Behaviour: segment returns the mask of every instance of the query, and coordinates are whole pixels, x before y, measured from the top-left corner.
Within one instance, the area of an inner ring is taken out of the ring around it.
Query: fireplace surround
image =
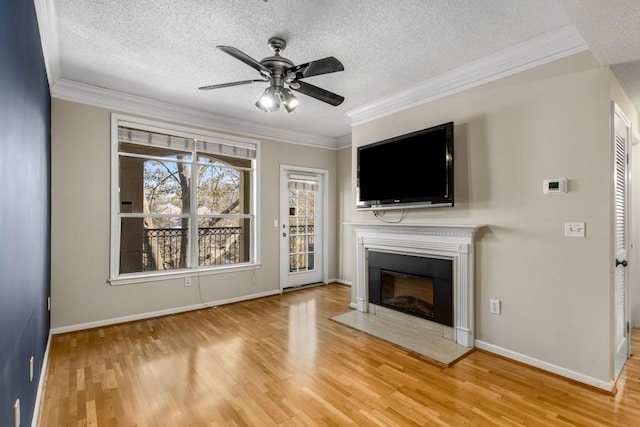
[[[484,225],[395,224],[352,223],[356,238],[356,265],[355,300],[351,306],[364,313],[373,312],[376,306],[381,305],[371,301],[369,287],[371,258],[375,261],[378,253],[445,260],[451,262],[452,286],[452,330],[451,339],[462,346],[474,347],[474,244],[476,232]],[[425,274],[415,274],[410,271],[403,275],[424,278]],[[391,268],[382,268],[393,273],[400,273]],[[421,321],[430,322],[426,315]]]

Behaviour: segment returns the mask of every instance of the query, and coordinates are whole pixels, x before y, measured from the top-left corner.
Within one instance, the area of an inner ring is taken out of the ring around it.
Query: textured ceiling
[[[559,0],[570,16],[582,36],[601,63],[607,65],[634,61],[640,59],[640,0],[630,0],[588,1],[582,0]]]
[[[616,18],[610,3],[624,4],[625,28],[638,16],[638,0],[603,2],[600,8],[581,7],[586,2],[577,0],[488,0],[484,1],[442,0],[431,1],[417,0],[268,0],[138,0],[55,0],[60,70],[64,79],[189,107],[261,125],[334,138],[350,133],[350,121],[346,112],[510,47],[575,23],[590,45],[598,46],[598,56],[612,63],[640,59],[640,43],[635,35],[635,44],[627,49],[603,34]],[[297,64],[333,55],[346,66],[343,72],[308,78],[308,82],[344,96],[347,100],[337,108],[302,95],[296,112],[263,113],[253,105],[267,84],[261,83],[208,91],[197,91],[198,86],[259,78],[257,71],[215,48],[219,45],[234,46],[257,60],[271,55],[266,40],[275,35],[286,38],[288,46],[281,54]],[[607,17],[599,27],[592,24],[598,12]],[[626,34],[620,29],[615,35],[624,38]]]
[[[640,0],[585,1],[581,0],[559,0],[574,22],[578,30],[596,56],[602,64],[611,66],[614,73],[638,110],[640,109]]]

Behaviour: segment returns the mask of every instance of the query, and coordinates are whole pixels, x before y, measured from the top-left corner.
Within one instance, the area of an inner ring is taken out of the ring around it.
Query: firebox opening
[[[383,306],[401,311],[417,316],[432,320],[434,317],[434,284],[432,278],[416,276],[385,270],[381,270],[381,302]]]
[[[370,303],[402,312],[448,326],[453,326],[453,260],[373,251],[368,251],[368,299]]]

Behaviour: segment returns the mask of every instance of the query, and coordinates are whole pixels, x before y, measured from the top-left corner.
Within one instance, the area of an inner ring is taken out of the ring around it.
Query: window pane
[[[227,214],[248,214],[250,209],[250,193],[249,186],[250,182],[249,175],[250,171],[242,171],[213,164],[215,165],[199,165],[199,179],[197,191],[198,203],[198,207],[197,214],[202,215]]]
[[[189,247],[188,234],[189,219],[175,218],[126,218],[121,218],[120,261],[120,274],[139,272],[169,270],[189,267]]]
[[[198,231],[199,265],[203,267],[217,265],[249,262],[250,246],[250,219],[232,218],[201,218],[198,222]]]
[[[156,213],[173,215],[190,212],[189,184],[191,179],[191,164],[169,161],[162,161],[120,156],[120,213]]]
[[[298,207],[296,215],[299,216],[306,216],[307,213],[306,208],[306,201],[302,196],[301,198],[301,194],[298,194],[298,198],[297,203],[298,203]]]

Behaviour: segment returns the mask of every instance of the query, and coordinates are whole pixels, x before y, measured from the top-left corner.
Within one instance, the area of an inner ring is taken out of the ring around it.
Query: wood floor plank
[[[255,300],[152,319],[54,336],[51,343],[47,380],[39,423],[40,427],[95,426],[158,427],[167,426],[315,426],[375,425],[386,426],[635,426],[640,425],[640,359],[637,355],[629,360],[617,385],[618,393],[613,396],[545,372],[484,352],[474,352],[450,368],[438,367],[405,350],[328,319],[349,309],[350,288],[334,284]],[[634,353],[640,356],[640,330],[633,330]]]

